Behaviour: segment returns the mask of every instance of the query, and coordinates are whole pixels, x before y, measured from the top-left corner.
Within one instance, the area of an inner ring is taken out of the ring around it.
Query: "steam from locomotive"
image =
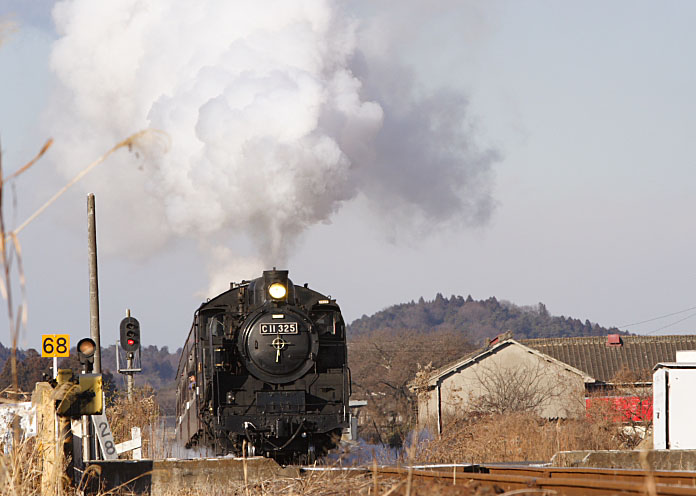
[[[281,463],[308,463],[335,447],[343,428],[348,426],[348,401],[350,393],[350,374],[348,369],[344,321],[336,301],[305,286],[295,286],[288,277],[288,270],[263,271],[262,277],[232,285],[231,289],[201,305],[195,314],[191,330],[181,355],[178,369],[176,438],[178,442],[188,448],[210,448],[218,455],[232,454],[241,455],[246,446],[248,453],[272,457]]]
[[[419,227],[455,220],[469,225],[485,222],[493,208],[491,166],[497,155],[477,145],[465,97],[459,91],[425,90],[390,53],[389,44],[400,41],[361,38],[361,20],[350,15],[340,3],[328,0],[293,1],[129,0],[96,4],[90,0],[57,1],[53,13],[59,38],[52,47],[51,64],[58,83],[47,120],[56,143],[52,149],[58,167],[68,178],[123,137],[145,127],[161,129],[172,138],[169,153],[148,155],[139,170],[125,153],[110,159],[111,164],[86,178],[85,186],[99,194],[101,214],[109,219],[101,233],[109,250],[146,256],[156,252],[174,238],[194,239],[209,265],[209,276],[225,283],[255,270],[285,262],[298,237],[309,227],[329,220],[346,202],[359,196],[369,203],[376,219],[400,219],[385,225],[408,229],[420,220]],[[372,32],[389,33],[383,26],[372,26]],[[414,11],[404,7],[399,2],[400,15]],[[418,26],[418,18],[404,25]],[[373,54],[375,44],[385,49]]]

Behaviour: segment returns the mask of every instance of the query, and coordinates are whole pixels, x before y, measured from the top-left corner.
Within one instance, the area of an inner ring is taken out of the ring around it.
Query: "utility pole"
[[[95,195],[90,193],[87,198],[88,228],[88,247],[89,281],[90,319],[90,336],[95,346],[93,358],[93,369],[95,373],[101,373],[100,327],[99,322],[99,305],[96,227]],[[89,415],[83,415],[82,420],[82,458],[84,462],[91,459],[92,455],[96,455],[96,449],[93,450],[91,431],[92,427]],[[82,373],[87,372],[84,369]]]
[[[98,280],[97,257],[96,226],[95,203],[95,194],[88,194],[88,245],[89,267],[90,316],[90,337],[94,341],[96,346],[94,358],[94,372],[100,374],[102,370],[101,365],[100,331],[99,314],[99,301]]]

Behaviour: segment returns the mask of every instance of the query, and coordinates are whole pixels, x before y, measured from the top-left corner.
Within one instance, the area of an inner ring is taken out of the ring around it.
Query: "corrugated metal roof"
[[[696,350],[696,335],[646,336],[627,336],[621,335],[621,346],[607,345],[607,336],[599,336],[568,338],[550,338],[519,340],[520,343],[574,367],[602,382],[611,382],[620,371],[628,370],[646,378],[652,377],[652,369],[658,362],[676,362],[676,350]]]

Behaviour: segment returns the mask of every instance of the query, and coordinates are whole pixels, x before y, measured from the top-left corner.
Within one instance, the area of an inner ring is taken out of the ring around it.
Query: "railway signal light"
[[[84,371],[88,373],[92,371],[94,360],[94,356],[96,349],[96,345],[95,341],[90,338],[83,338],[78,342],[77,347],[77,352],[79,361]]]
[[[120,344],[123,350],[127,352],[134,352],[140,348],[140,329],[139,322],[134,317],[125,317],[120,324]]]

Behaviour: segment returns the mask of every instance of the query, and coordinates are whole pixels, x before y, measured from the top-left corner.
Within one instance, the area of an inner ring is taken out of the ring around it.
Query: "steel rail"
[[[552,467],[492,466],[483,464],[482,468],[490,474],[502,474],[557,478],[580,478],[605,479],[640,482],[651,476],[657,484],[678,485],[692,487],[696,487],[696,472],[682,471],[647,471],[635,469],[616,469],[577,467],[568,468]]]
[[[410,470],[411,476],[417,479],[445,480],[454,482],[453,478],[464,483],[471,481],[476,481],[485,485],[496,485],[506,491],[532,488],[553,491],[557,494],[570,496],[581,495],[606,495],[619,493],[640,495],[651,494],[651,485],[654,489],[655,496],[665,496],[696,495],[696,487],[658,483],[647,479],[640,481],[629,481],[604,478],[594,478],[586,477],[574,478],[486,473],[456,472],[447,472],[423,470]],[[380,475],[405,477],[409,475],[409,468],[395,468],[381,467],[375,472]],[[366,475],[371,470],[365,469]]]

